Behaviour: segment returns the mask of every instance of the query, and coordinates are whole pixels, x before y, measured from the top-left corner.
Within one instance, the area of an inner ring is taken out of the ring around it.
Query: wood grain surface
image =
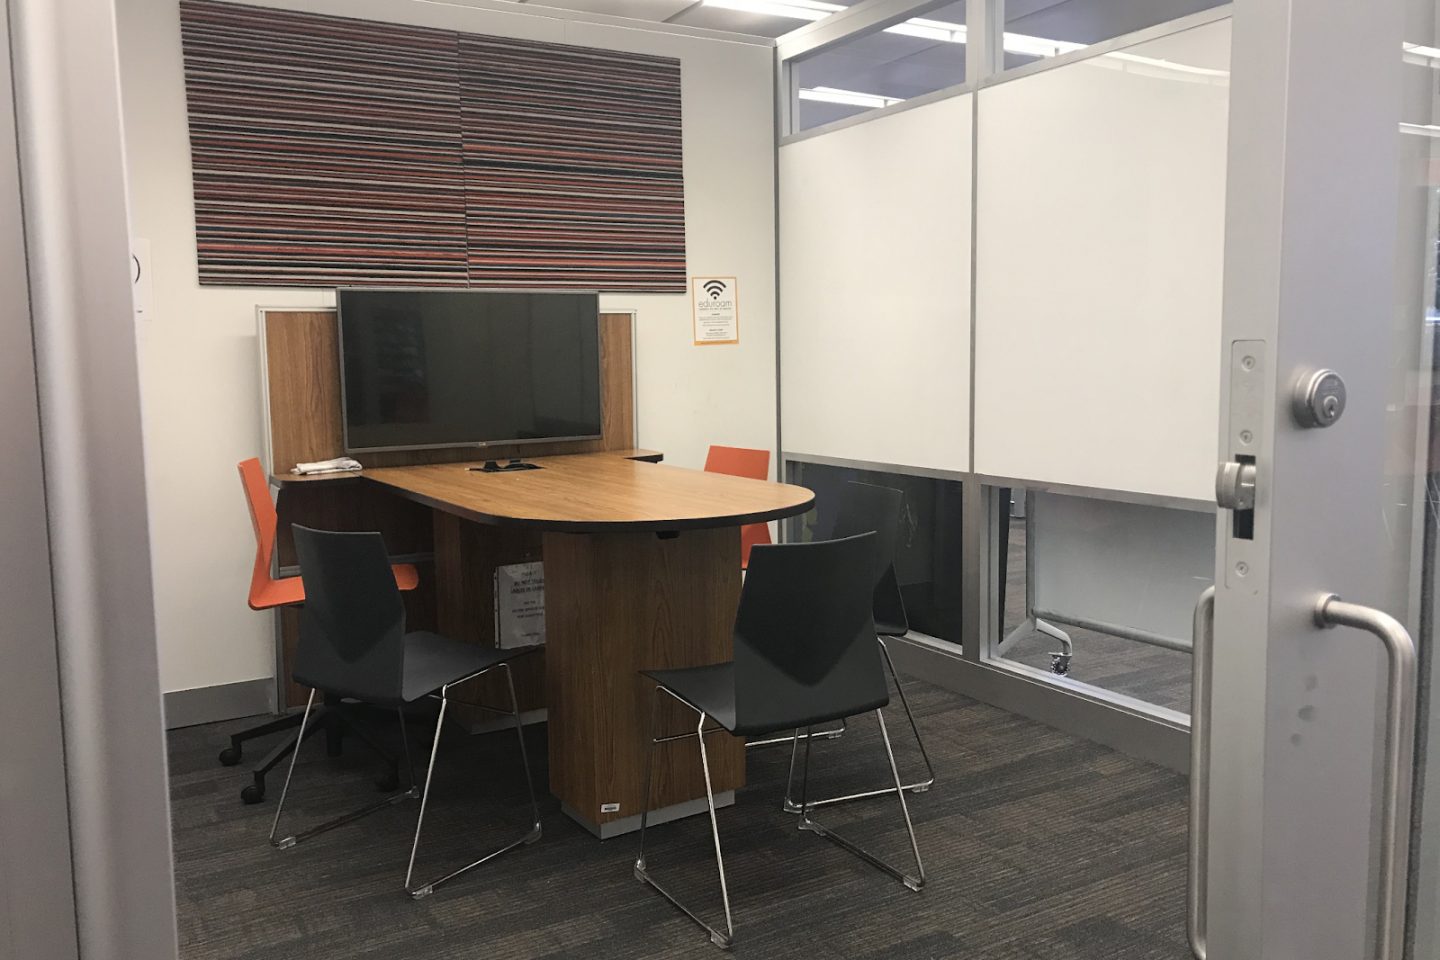
[[[338,333],[335,310],[271,310],[263,311],[261,321],[264,336],[270,444],[269,465],[273,474],[286,474],[296,463],[326,460],[345,455],[343,442]],[[599,315],[602,436],[598,439],[484,447],[486,458],[526,457],[632,448],[636,445],[632,316],[627,313],[603,313]],[[467,447],[352,454],[366,467],[375,467],[470,460],[476,456],[476,447]]]
[[[541,560],[540,532],[518,528],[483,527],[442,511],[431,511],[434,526],[436,613],[439,634],[457,640],[489,647],[496,645],[494,575],[497,566]],[[479,704],[508,710],[510,701],[503,671],[494,671],[455,690],[451,707],[456,719],[470,729],[502,718],[491,710],[480,709]],[[522,712],[545,707],[545,652],[521,658],[512,663],[517,701]]]
[[[596,825],[638,814],[644,801],[644,776],[655,684],[640,677],[640,670],[686,667],[726,661],[733,657],[732,629],[741,585],[738,528],[688,531],[672,537],[625,531],[585,535],[546,532],[543,547],[546,576],[548,726],[551,791],[585,822]],[[650,805],[654,809],[704,797],[704,780],[694,739],[658,745]],[[744,741],[724,734],[707,737],[714,790],[732,790],[744,785]],[[699,717],[667,698],[658,716],[661,736],[692,731]],[[601,812],[610,803],[619,809]]]
[[[439,464],[366,470],[363,477],[426,505],[481,523],[524,526],[553,531],[580,532],[613,532],[617,530],[677,530],[728,527],[783,518],[807,511],[815,495],[804,487],[743,478],[633,460],[605,453],[535,459],[539,469],[488,474],[467,469],[474,464]]]

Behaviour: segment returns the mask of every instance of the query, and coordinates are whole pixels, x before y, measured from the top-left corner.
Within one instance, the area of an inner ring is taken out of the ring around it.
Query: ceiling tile
[[[776,17],[696,4],[670,22],[684,25],[774,38],[803,26],[807,21],[784,17]]]
[[[538,7],[545,6],[577,11],[651,21],[662,21],[691,5],[695,0],[532,0],[523,5]]]

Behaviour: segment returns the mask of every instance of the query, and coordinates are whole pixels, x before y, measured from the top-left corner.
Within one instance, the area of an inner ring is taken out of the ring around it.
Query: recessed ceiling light
[[[801,88],[798,92],[799,99],[868,108],[879,108],[903,102],[903,98],[895,98],[823,86],[811,88]]]

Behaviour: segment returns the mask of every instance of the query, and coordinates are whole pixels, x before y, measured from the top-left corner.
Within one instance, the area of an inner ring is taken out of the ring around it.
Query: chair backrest
[[[377,532],[325,532],[297,525],[292,526],[305,592],[294,670],[295,681],[324,691],[382,704],[400,702],[403,688],[405,613],[401,596],[392,572],[382,535]]]
[[[769,475],[770,452],[767,450],[711,445],[708,451],[704,471],[760,480],[767,480]]]
[[[908,621],[894,566],[903,512],[904,495],[902,491],[888,487],[851,480],[846,486],[832,534],[835,539],[873,531],[877,534],[874,598],[874,617],[884,630],[908,631]]]
[[[264,589],[274,582],[271,569],[277,531],[278,518],[275,506],[271,499],[264,470],[258,457],[239,462],[238,469],[253,525],[256,543],[256,554],[249,593],[249,605],[255,609],[263,609],[264,605],[261,599]]]
[[[870,601],[873,584],[875,534],[869,533],[839,540],[756,547],[743,587],[734,630],[737,733],[746,734],[805,727],[878,708],[888,702],[888,690],[881,668]]]
[[[769,450],[710,445],[704,471],[758,480],[768,480],[769,474],[770,454]],[[754,546],[772,543],[767,523],[744,524],[741,528],[741,539],[742,567],[748,568],[749,557]]]

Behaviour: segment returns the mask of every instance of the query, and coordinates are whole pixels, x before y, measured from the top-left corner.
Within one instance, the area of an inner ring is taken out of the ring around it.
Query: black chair
[[[406,891],[416,900],[433,892],[436,887],[516,847],[539,840],[541,827],[509,661],[535,648],[500,650],[462,643],[428,632],[406,632],[404,608],[380,533],[325,532],[294,525],[294,538],[306,594],[293,673],[295,681],[312,688],[301,725],[301,739],[318,691],[331,698],[344,698],[397,709],[410,775],[409,788],[369,806],[301,832],[276,839],[298,749],[293,754],[269,837],[272,845],[283,849],[417,794],[421,801],[405,882]],[[521,838],[431,882],[412,887],[415,862],[451,688],[499,667],[504,671],[510,693],[510,710],[479,705],[514,718],[531,806],[532,828]],[[428,696],[439,698],[440,708],[423,792],[417,793],[403,707]]]
[[[827,838],[918,891],[925,882],[924,869],[881,708],[890,701],[877,647],[871,600],[874,579],[876,534],[869,533],[836,541],[754,547],[733,629],[735,656],[733,662],[683,669],[644,672],[657,683],[638,854],[634,869],[637,879],[649,884],[710,934],[711,941],[725,949],[733,944],[734,933],[704,736],[722,730],[736,736],[762,735],[785,730],[799,730],[872,711],[877,717],[895,785],[917,871],[908,875],[813,820],[807,803],[810,739],[806,739],[802,777],[799,828]],[[704,922],[650,876],[646,865],[644,848],[655,744],[696,737],[699,745],[725,915],[725,933]],[[695,733],[661,737],[656,727],[661,692],[694,710],[699,718]],[[706,719],[713,719],[719,726],[706,729]]]
[[[910,628],[894,564],[903,512],[903,491],[853,480],[847,486],[832,533],[833,540],[870,532],[876,535],[873,611],[878,643],[926,768],[925,779],[903,785],[904,789],[914,793],[925,792],[935,783],[935,772],[904,689],[886,643],[886,638],[904,637]],[[893,788],[885,788],[810,801],[812,808],[893,793]],[[789,780],[784,805],[787,812],[798,813],[800,806],[791,798],[798,742],[792,748]]]

